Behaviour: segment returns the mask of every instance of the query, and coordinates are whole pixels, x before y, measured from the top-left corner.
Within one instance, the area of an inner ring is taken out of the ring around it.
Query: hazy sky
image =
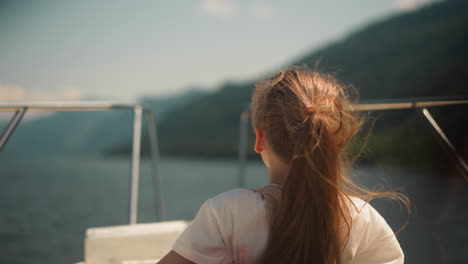
[[[251,0],[211,0],[173,1],[143,0],[123,1],[111,0],[4,1],[0,1],[0,100],[100,98],[105,99],[134,99],[144,95],[160,95],[173,94],[194,86],[213,89],[225,80],[249,79],[280,66],[299,56],[343,36],[367,24],[399,12],[411,10],[432,0],[322,0],[255,1]]]

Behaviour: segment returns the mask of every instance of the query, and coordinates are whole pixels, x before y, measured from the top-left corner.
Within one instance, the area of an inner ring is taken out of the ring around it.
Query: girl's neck
[[[276,168],[269,168],[269,183],[272,184],[283,185],[286,179],[288,172],[289,168],[287,167],[278,167]]]

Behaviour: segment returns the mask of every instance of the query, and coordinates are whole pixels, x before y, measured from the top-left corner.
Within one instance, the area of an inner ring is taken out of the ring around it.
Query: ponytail
[[[312,126],[318,137],[305,137],[296,139],[296,150],[304,154],[294,156],[291,161],[288,175],[284,184],[281,199],[271,221],[269,237],[266,250],[263,255],[260,263],[336,263],[339,259],[341,242],[339,236],[339,230],[344,214],[340,202],[340,187],[336,183],[340,173],[340,164],[337,152],[330,139],[329,133],[315,117],[316,122]]]

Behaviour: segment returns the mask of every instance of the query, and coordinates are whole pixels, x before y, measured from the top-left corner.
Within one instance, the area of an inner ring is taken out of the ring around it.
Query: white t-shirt
[[[266,246],[269,226],[264,202],[260,194],[248,189],[234,189],[207,200],[201,207],[195,218],[174,244],[172,249],[180,255],[196,263],[210,264],[219,263],[250,263],[263,252]],[[357,198],[351,198],[356,207],[351,206],[352,226],[349,239],[341,258],[342,263],[360,263],[398,264],[404,262],[404,256],[401,248],[392,230],[383,218],[372,206]]]

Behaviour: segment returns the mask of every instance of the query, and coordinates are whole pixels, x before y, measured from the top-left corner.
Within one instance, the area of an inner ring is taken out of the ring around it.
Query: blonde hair
[[[391,192],[372,192],[355,184],[345,173],[346,162],[344,153],[349,141],[359,132],[363,119],[353,112],[349,97],[342,86],[330,75],[299,68],[291,68],[279,72],[269,79],[258,82],[252,100],[252,125],[263,132],[275,153],[290,166],[283,188],[282,195],[270,222],[270,230],[266,248],[259,263],[339,263],[341,253],[349,237],[351,225],[349,202],[351,196],[360,197],[368,201],[376,197],[386,197],[408,203],[408,199],[400,194]],[[343,227],[346,231],[343,237]]]

